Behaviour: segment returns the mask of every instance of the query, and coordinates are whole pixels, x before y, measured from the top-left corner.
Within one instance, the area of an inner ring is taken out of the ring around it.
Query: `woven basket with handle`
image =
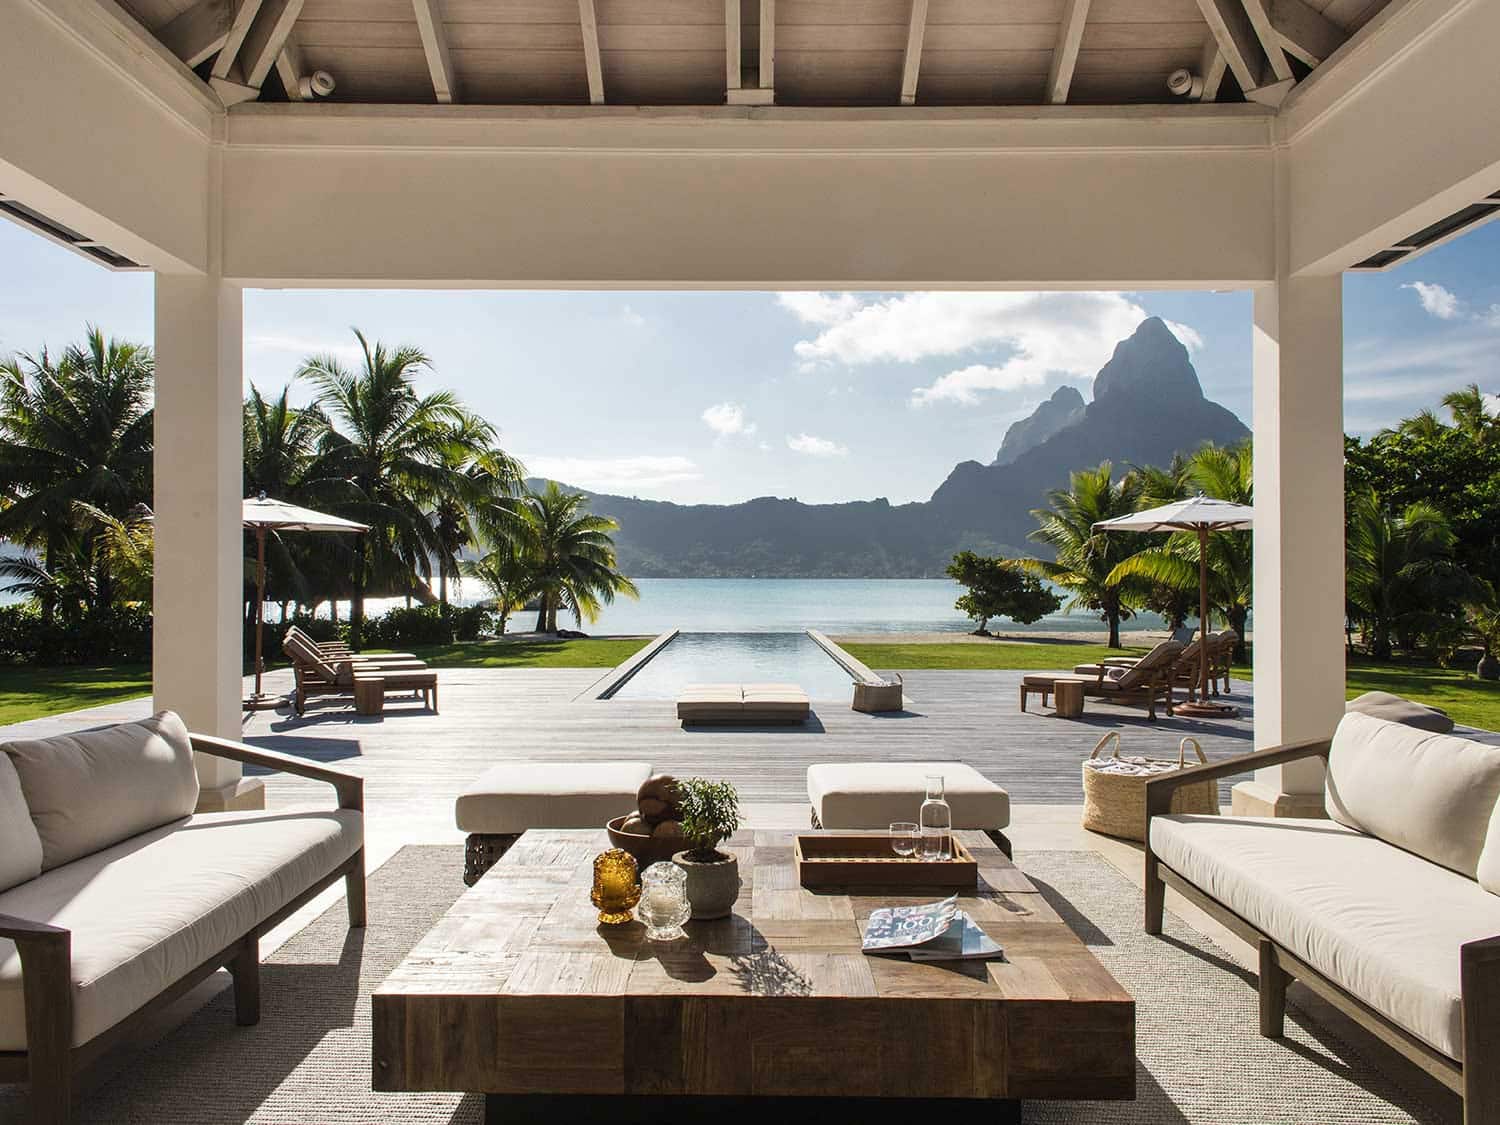
[[[1146,781],[1185,768],[1187,747],[1191,744],[1200,763],[1207,760],[1198,741],[1190,736],[1181,739],[1178,760],[1120,756],[1120,736],[1112,730],[1099,739],[1088,759],[1083,762],[1082,777],[1085,802],[1082,824],[1086,829],[1125,839],[1144,841],[1146,818]],[[1188,814],[1215,814],[1219,812],[1217,783],[1211,780],[1181,787],[1174,795],[1170,812]],[[1113,747],[1111,755],[1101,757],[1101,752],[1112,741]]]

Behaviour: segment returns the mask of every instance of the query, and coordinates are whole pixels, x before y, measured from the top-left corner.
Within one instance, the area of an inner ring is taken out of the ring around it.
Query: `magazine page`
[[[957,896],[953,895],[938,903],[878,909],[872,912],[864,934],[863,951],[870,952],[905,949],[928,942],[946,933],[950,928],[957,910]]]

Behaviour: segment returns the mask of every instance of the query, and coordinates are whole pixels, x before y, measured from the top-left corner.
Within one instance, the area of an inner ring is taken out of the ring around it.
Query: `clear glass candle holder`
[[[646,939],[654,941],[673,941],[687,936],[682,926],[691,916],[691,907],[686,896],[686,873],[672,862],[658,862],[646,868],[642,875],[642,893],[636,908],[636,917],[646,926]]]

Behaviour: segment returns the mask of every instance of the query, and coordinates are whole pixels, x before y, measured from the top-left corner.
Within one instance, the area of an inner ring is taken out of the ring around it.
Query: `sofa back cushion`
[[[0,892],[34,878],[41,873],[43,853],[41,841],[31,818],[16,771],[7,755],[0,753]]]
[[[152,718],[48,739],[11,742],[1,747],[14,767],[42,848],[42,870],[51,869],[193,812],[200,793],[188,731],[175,712],[162,711]]]
[[[1480,858],[1500,791],[1500,748],[1449,735],[1436,734],[1355,712],[1346,714],[1335,732],[1330,752],[1325,796],[1329,815],[1340,823],[1379,838],[1471,878],[1477,877]]]

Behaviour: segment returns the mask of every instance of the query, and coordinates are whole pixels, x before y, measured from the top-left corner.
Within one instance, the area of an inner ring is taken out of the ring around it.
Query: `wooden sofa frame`
[[[192,970],[124,1020],[81,1045],[73,1046],[73,1000],[71,982],[71,931],[20,917],[0,915],[0,937],[15,942],[22,967],[27,1051],[0,1051],[0,1081],[29,1085],[30,1121],[38,1125],[67,1125],[70,1119],[75,1076],[103,1055],[130,1037],[139,1023],[181,997],[222,967],[232,973],[237,1025],[250,1027],[259,1021],[259,938],[340,878],[345,881],[349,926],[362,929],[366,922],[364,848],[252,930]],[[363,782],[360,777],[284,754],[194,733],[190,739],[195,752],[323,781],[333,786],[341,809],[363,810]]]
[[[1173,793],[1181,787],[1314,757],[1328,758],[1331,740],[1325,739],[1262,750],[1231,759],[1187,768],[1147,782],[1145,840],[1145,932],[1161,934],[1167,885],[1258,949],[1260,1034],[1270,1039],[1283,1036],[1287,986],[1294,978],[1463,1099],[1465,1125],[1500,1125],[1500,935],[1461,945],[1461,991],[1464,1061],[1454,1060],[1414,1036],[1310,966],[1171,867],[1153,852],[1150,841],[1150,819],[1170,813]]]

